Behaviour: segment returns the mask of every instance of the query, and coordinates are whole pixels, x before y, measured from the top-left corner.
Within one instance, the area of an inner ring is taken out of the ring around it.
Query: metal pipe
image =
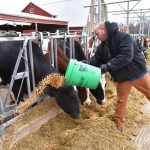
[[[32,41],[30,39],[29,41],[29,49],[30,63],[31,68],[32,80],[32,84],[34,90],[35,88],[35,79],[34,68],[33,55],[32,45]]]
[[[143,19],[143,20],[142,24],[143,22],[142,30],[142,34],[144,34],[145,25],[144,21],[144,17]]]
[[[119,3],[129,2],[136,1],[140,1],[138,0],[129,0],[125,1],[121,1],[119,2],[120,1],[115,2],[105,3],[101,3],[101,5],[107,5]],[[84,6],[84,8],[89,7],[99,6],[97,5],[91,5],[89,6]]]
[[[19,53],[16,63],[13,73],[12,78],[11,76],[11,80],[8,91],[6,98],[4,101],[4,109],[6,105],[6,103],[7,101],[10,96],[10,92],[11,93],[14,82],[15,77],[17,73],[18,69],[21,59],[22,55],[24,51],[24,49],[22,48]],[[27,39],[24,43],[24,45],[26,41],[27,43]]]
[[[130,14],[129,5],[129,0],[127,3],[127,33],[129,33],[129,12]]]
[[[25,70],[28,74],[28,76],[26,78],[27,82],[27,86],[28,96],[30,96],[31,92],[30,80],[29,71],[28,57],[27,54],[27,44],[24,48],[24,52],[25,62]]]
[[[19,89],[16,101],[17,103],[19,101],[19,97],[21,92],[22,87],[25,77],[25,73],[27,72],[24,72],[24,74],[22,78],[21,84]]]
[[[63,44],[63,51],[66,56],[66,43],[64,39]]]
[[[54,39],[51,39],[51,63],[54,68]]]
[[[57,39],[54,39],[54,57],[55,59],[54,60],[55,64],[54,62],[56,70],[58,71],[58,66],[57,53]]]
[[[3,101],[4,100],[0,99],[0,111],[3,115],[4,112],[4,108]]]
[[[87,37],[88,36],[84,35],[84,52],[87,58],[87,53],[88,49],[87,44],[88,46],[87,41]]]
[[[148,24],[148,38],[150,35],[150,24]]]
[[[73,51],[72,46],[72,40],[73,39],[69,38],[69,45],[70,51],[69,49],[70,52],[69,53],[71,59],[73,55],[72,56]]]
[[[72,58],[75,58],[75,41],[73,37],[72,40]]]
[[[139,28],[139,34],[141,34],[141,18],[140,16]]]
[[[101,0],[98,0],[98,21],[100,24],[101,20],[101,15],[102,17],[101,12],[102,14],[101,5]]]
[[[37,33],[38,29],[38,25],[39,24],[35,23],[35,30]]]

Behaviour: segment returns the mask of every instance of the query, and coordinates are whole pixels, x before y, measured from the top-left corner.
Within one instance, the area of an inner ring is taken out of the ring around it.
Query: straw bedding
[[[40,150],[38,149],[45,150],[136,150],[136,148],[132,141],[136,135],[139,128],[149,122],[149,118],[141,112],[141,108],[145,102],[145,97],[139,92],[133,88],[130,94],[127,107],[126,116],[125,131],[122,133],[118,132],[115,125],[113,121],[114,112],[116,103],[116,95],[115,84],[110,80],[110,76],[108,74],[106,78],[107,80],[106,95],[106,104],[102,106],[98,105],[95,101],[91,95],[92,100],[92,104],[86,107],[80,106],[81,112],[80,119],[74,120],[70,118],[67,114],[63,113],[60,114],[55,118],[51,120],[46,124],[41,127],[36,133],[31,134],[24,138],[16,144],[14,145],[13,150]],[[29,115],[33,114],[36,108],[34,108],[30,110],[29,109],[30,113],[26,116],[26,120],[28,120]],[[148,60],[148,64],[150,68],[150,53],[149,51]],[[43,111],[45,107],[43,104]]]

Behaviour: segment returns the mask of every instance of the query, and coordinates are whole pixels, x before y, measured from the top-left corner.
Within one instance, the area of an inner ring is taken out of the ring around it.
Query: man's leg
[[[145,95],[148,100],[150,101],[150,76],[148,72],[147,74],[146,74],[141,78],[137,80],[134,81],[133,84],[134,87]]]
[[[126,106],[128,98],[128,96],[131,90],[132,84],[132,82],[123,82],[121,83],[117,83],[117,85],[116,86],[118,99],[115,113],[115,122],[118,129],[121,130],[123,129],[124,121]]]

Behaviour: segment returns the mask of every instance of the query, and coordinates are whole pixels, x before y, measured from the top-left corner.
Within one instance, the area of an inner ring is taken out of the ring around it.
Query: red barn
[[[4,11],[6,12],[0,12],[0,30],[13,30],[21,32],[30,32],[38,30],[39,31],[44,31],[55,32],[57,30],[66,31],[68,28],[68,22],[60,19],[58,18],[47,17],[39,15],[32,14],[20,12],[8,12]]]
[[[69,31],[72,32],[83,32],[85,27],[86,27],[88,19],[89,9],[90,8],[84,8],[84,6],[89,5],[90,5],[91,0],[81,0],[80,3],[79,3],[74,0],[71,0],[67,1],[62,1],[50,2],[46,4],[41,4],[40,5],[36,3],[31,2],[21,11],[27,13],[40,15],[44,16],[57,18],[57,17],[62,19],[63,20],[67,20],[68,22]],[[42,2],[44,3],[44,1]]]
[[[52,14],[51,14],[43,9],[44,8],[40,8],[40,6],[35,5],[35,4],[31,2],[21,11],[23,12],[33,14],[44,16],[48,17],[52,17],[54,18],[57,16]]]

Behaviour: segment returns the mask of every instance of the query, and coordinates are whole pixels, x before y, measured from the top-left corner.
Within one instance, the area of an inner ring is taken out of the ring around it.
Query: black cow
[[[9,41],[5,42],[0,42],[0,76],[2,79],[3,84],[5,85],[10,83],[11,78],[14,68],[19,52],[23,45],[23,41]],[[78,101],[77,94],[73,88],[74,87],[68,86],[63,86],[58,89],[56,89],[50,86],[48,86],[46,90],[46,93],[50,95],[55,97],[58,104],[61,108],[73,118],[78,118],[80,113],[79,109],[79,105]],[[33,56],[34,67],[35,75],[35,81],[37,86],[38,82],[42,80],[46,75],[57,72],[55,68],[50,65],[45,59],[41,49],[40,49],[38,45],[32,42]],[[12,90],[15,96],[16,97],[18,93],[21,82],[21,80],[16,80],[14,83],[13,89]],[[23,84],[23,87],[21,91],[19,99],[22,100],[25,93],[26,95],[27,91],[26,79]],[[19,66],[18,72],[20,72],[24,71],[25,67],[23,57]],[[28,55],[29,57],[29,44],[28,42],[27,49]],[[28,70],[31,70],[30,66]],[[30,65],[30,60],[29,63]],[[31,73],[30,76],[31,78]]]

